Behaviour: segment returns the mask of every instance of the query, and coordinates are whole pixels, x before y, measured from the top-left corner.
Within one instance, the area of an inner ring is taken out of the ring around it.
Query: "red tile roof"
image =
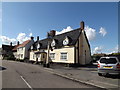
[[[28,40],[24,42],[17,47],[17,48],[22,47],[23,47],[28,44],[31,40]]]
[[[15,46],[12,50],[14,51],[18,49],[16,48],[20,45],[15,45]]]

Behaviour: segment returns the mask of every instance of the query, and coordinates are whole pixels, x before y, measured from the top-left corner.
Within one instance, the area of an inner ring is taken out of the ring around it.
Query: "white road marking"
[[[20,76],[22,79],[27,85],[31,90],[33,90],[33,89],[30,85],[23,77],[24,76]]]

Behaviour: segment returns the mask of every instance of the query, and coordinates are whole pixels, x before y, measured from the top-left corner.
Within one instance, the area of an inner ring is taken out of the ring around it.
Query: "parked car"
[[[98,61],[98,74],[99,76],[112,74],[116,74],[120,75],[120,60],[116,57],[101,57]]]

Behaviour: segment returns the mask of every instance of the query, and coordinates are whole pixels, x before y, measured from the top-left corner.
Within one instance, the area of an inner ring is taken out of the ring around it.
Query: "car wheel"
[[[102,73],[98,73],[99,76],[102,76]]]

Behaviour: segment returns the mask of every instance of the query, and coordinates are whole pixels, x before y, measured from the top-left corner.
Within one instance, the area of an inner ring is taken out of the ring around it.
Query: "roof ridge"
[[[67,32],[56,35],[54,36],[57,36],[68,33],[78,30],[80,30],[80,28],[78,28]]]
[[[16,48],[23,47],[28,44],[31,40],[27,40],[25,41]]]
[[[80,28],[78,28],[67,32],[56,35],[54,37],[62,35],[68,33],[75,31],[80,30]],[[42,41],[49,39],[47,38],[39,40],[39,42]],[[37,41],[36,42],[37,44]]]

